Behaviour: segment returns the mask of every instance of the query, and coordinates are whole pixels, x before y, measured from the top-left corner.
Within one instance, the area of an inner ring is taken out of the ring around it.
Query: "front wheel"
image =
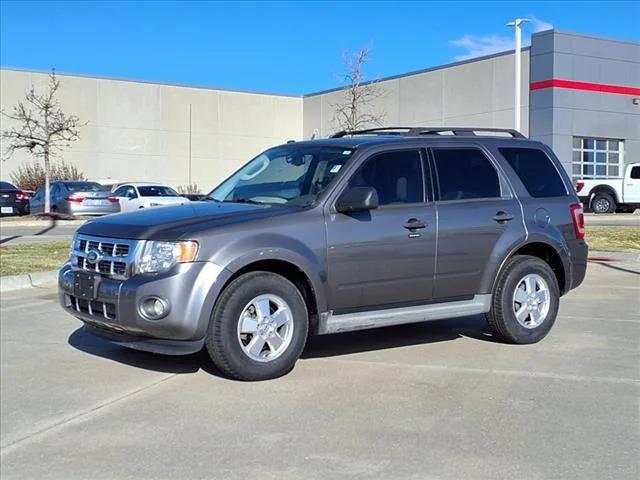
[[[543,339],[550,331],[555,321],[558,312],[559,300],[559,287],[555,274],[547,263],[536,257],[525,255],[518,255],[509,260],[499,276],[493,296],[491,309],[486,316],[489,325],[493,333],[500,339],[509,343],[520,344],[528,344],[535,343]]]
[[[284,375],[291,370],[304,349],[308,332],[308,316],[306,306],[300,291],[284,277],[273,273],[259,271],[242,275],[229,284],[222,293],[213,311],[206,338],[206,348],[214,363],[225,374],[236,379],[250,381],[270,379]]]

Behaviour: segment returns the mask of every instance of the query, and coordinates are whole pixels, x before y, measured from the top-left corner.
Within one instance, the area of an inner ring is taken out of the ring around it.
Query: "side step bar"
[[[320,316],[318,328],[318,334],[329,334],[412,323],[481,314],[489,312],[491,304],[491,293],[482,295],[475,295],[472,299],[467,300],[408,307],[335,315],[331,312]]]

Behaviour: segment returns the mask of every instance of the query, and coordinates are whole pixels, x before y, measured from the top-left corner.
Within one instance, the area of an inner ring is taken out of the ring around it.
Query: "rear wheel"
[[[525,255],[518,255],[509,260],[499,276],[493,296],[491,310],[486,316],[489,325],[494,334],[500,339],[509,343],[522,344],[536,343],[545,337],[551,329],[557,316],[559,301],[559,287],[555,274],[547,263],[536,257]]]
[[[215,365],[228,376],[241,380],[263,380],[279,377],[290,371],[304,349],[308,332],[308,317],[305,303],[298,289],[284,277],[270,272],[250,272],[239,277],[225,288],[213,311],[206,339],[206,347]]]
[[[591,206],[593,212],[599,214],[610,213],[614,213],[616,209],[616,205],[615,201],[612,196],[606,193],[599,193],[594,196],[592,201]]]

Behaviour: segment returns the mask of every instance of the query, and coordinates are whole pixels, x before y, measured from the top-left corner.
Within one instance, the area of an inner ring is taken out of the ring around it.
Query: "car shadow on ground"
[[[301,357],[304,361],[318,358],[326,358],[373,351],[451,341],[465,337],[483,341],[495,342],[483,316],[473,316],[453,319],[434,321],[351,332],[311,337]],[[134,350],[116,345],[87,331],[84,327],[80,327],[69,336],[68,343],[72,347],[85,353],[134,367],[152,371],[179,374],[195,373],[201,370],[218,377],[226,378],[224,374],[217,370],[205,350],[191,355],[175,356],[158,354]]]

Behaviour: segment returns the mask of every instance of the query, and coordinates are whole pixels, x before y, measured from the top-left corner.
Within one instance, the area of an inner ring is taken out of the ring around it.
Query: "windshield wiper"
[[[264,204],[264,202],[262,202],[254,200],[247,198],[237,198],[235,199],[226,199],[221,201],[224,203],[237,203],[256,204]]]

